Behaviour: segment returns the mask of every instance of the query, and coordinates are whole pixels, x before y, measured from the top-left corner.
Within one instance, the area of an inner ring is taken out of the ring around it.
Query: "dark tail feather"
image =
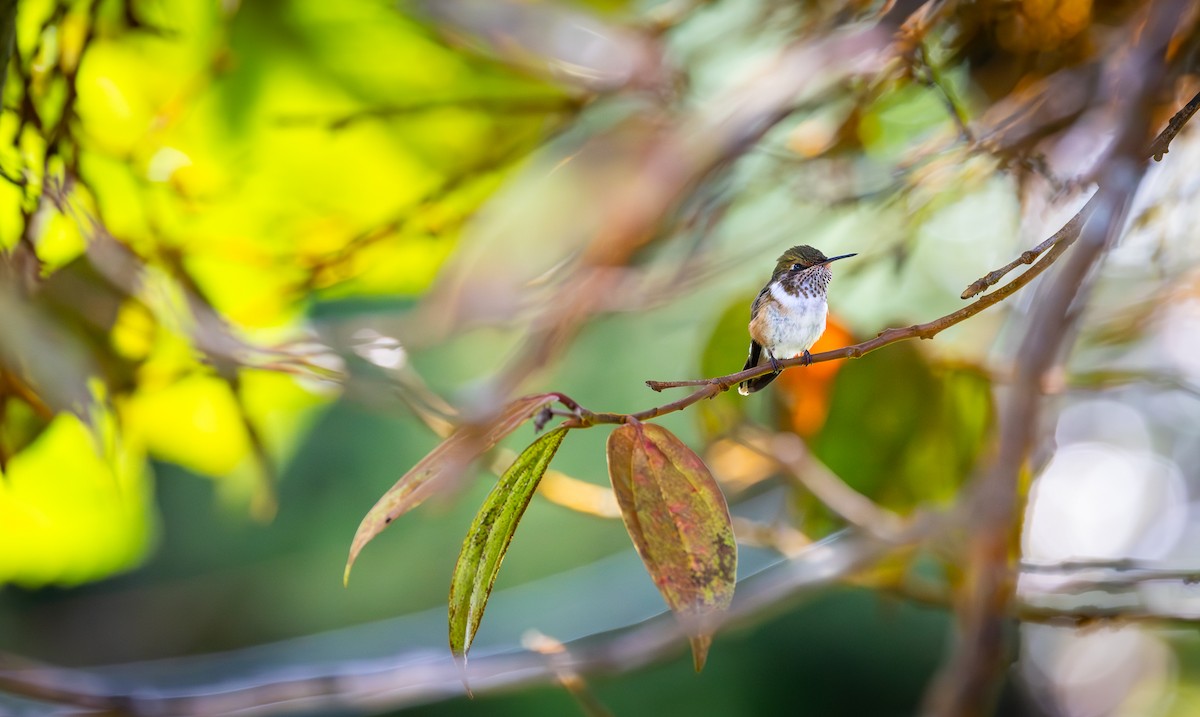
[[[743,382],[739,386],[738,392],[743,395],[748,395],[762,389],[772,382],[778,375],[772,372]]]
[[[775,378],[777,374],[773,372],[755,378],[744,381],[739,384],[738,392],[742,395],[748,395],[760,390],[772,382]],[[746,370],[759,365],[762,355],[762,348],[760,344],[752,340],[748,358],[742,370]]]

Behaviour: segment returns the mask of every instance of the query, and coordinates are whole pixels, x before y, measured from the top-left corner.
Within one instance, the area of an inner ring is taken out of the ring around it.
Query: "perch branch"
[[[902,328],[889,328],[870,340],[838,349],[811,355],[811,363],[858,357],[888,345],[913,338],[930,339],[951,326],[961,322],[1004,300],[1041,274],[1078,238],[1085,223],[1096,207],[1096,194],[1068,222],[1053,235],[1009,264],[974,282],[963,294],[966,299],[995,284],[1015,267],[1026,263],[1033,266],[1009,283],[956,311],[931,321]],[[591,425],[599,423],[622,423],[630,417],[646,420],[682,409],[727,390],[743,381],[769,373],[772,369],[768,364],[713,378],[676,381],[646,381],[647,386],[656,391],[679,387],[698,386],[698,390],[679,400],[630,415],[620,414],[583,412],[580,418],[569,422],[574,426]],[[1157,158],[1166,152],[1170,143],[1200,106],[1200,92],[1171,119],[1167,126],[1151,144],[1151,151]],[[798,357],[779,361],[783,369],[804,365],[804,358]]]
[[[831,351],[812,354],[811,363],[848,358],[858,358],[870,352],[891,344],[914,338],[931,339],[946,329],[967,319],[1004,300],[1045,271],[1078,236],[1082,223],[1077,216],[1059,231],[1065,235],[1055,244],[1054,251],[1049,252],[1025,272],[1001,288],[956,311],[931,321],[902,328],[889,328],[870,340]],[[716,378],[676,381],[647,381],[647,386],[656,391],[683,386],[699,386],[703,388],[683,399],[633,415],[640,420],[653,417],[682,408],[726,390],[743,381],[772,372],[771,365],[763,365]],[[778,361],[779,366],[784,369],[806,364],[803,356]],[[600,420],[596,422],[614,422]]]

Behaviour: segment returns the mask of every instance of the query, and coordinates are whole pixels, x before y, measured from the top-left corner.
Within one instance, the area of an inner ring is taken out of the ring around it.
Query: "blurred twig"
[[[571,664],[571,657],[566,647],[562,642],[536,631],[531,631],[522,637],[522,644],[526,649],[546,656],[547,664],[555,674],[557,680],[574,699],[587,717],[612,717],[612,713],[607,709],[590,688],[585,680]]]
[[[746,75],[717,100],[680,117],[665,118],[628,169],[630,180],[608,196],[597,198],[607,206],[603,223],[591,233],[572,267],[561,272],[559,285],[544,303],[544,308],[514,359],[498,374],[483,394],[505,398],[534,371],[543,366],[563,349],[587,318],[604,311],[612,294],[621,289],[622,270],[639,252],[659,238],[664,222],[699,183],[750,149],[767,132],[805,103],[858,75],[881,72],[889,59],[887,35],[878,28],[869,27],[790,46]],[[436,305],[427,309],[443,314]]]
[[[1081,593],[1099,590],[1103,591],[1129,589],[1144,583],[1157,582],[1177,582],[1186,585],[1200,585],[1200,568],[1166,566],[1148,561],[1133,559],[1112,560],[1077,560],[1054,563],[1039,563],[1022,561],[1019,566],[1020,575],[1054,579],[1053,588],[1055,592],[1070,592]]]
[[[1094,195],[1064,227],[1050,237],[1031,249],[1024,252],[1014,260],[978,279],[967,287],[962,293],[961,299],[969,299],[997,283],[1000,279],[1019,265],[1032,263],[1043,252],[1063,240],[1072,241],[1077,237],[1082,224],[1089,216],[1093,208]],[[1196,94],[1187,104],[1172,117],[1168,124],[1150,144],[1148,154],[1156,161],[1160,161],[1167,152],[1171,142],[1200,107],[1200,93]]]
[[[794,558],[800,555],[803,550],[813,543],[813,540],[786,521],[776,521],[769,523],[753,520],[736,515],[731,518],[738,545],[769,548],[788,558]]]
[[[424,653],[418,656],[401,654],[381,660],[357,660],[282,668],[184,688],[110,681],[87,671],[32,664],[0,655],[0,688],[13,694],[63,705],[138,717],[201,717],[242,714],[268,715],[309,711],[387,711],[464,693],[460,667],[448,654],[432,658]],[[687,638],[679,623],[666,612],[653,619],[616,631],[597,635],[564,644],[564,652],[551,661],[542,653],[524,651],[472,656],[468,672],[473,693],[479,694],[562,680],[563,675],[630,671],[682,650]],[[735,623],[747,623],[803,595],[835,583],[884,556],[889,546],[867,537],[845,530],[748,579],[726,618]],[[176,669],[197,670],[194,661]],[[230,659],[228,653],[211,659]]]
[[[425,651],[387,657],[259,668],[227,679],[171,687],[172,675],[212,674],[210,662],[234,660],[238,652],[153,663],[152,673],[162,675],[163,683],[115,681],[85,669],[65,669],[0,653],[0,688],[14,695],[77,709],[78,714],[97,711],[123,715],[165,717],[232,715],[272,715],[316,711],[384,712],[464,694],[458,666],[449,655],[431,656]],[[514,651],[473,656],[469,667],[471,688],[478,695],[533,685],[561,682],[565,676],[630,671],[683,650],[687,639],[676,621],[665,613],[646,622],[562,644],[562,652]],[[894,548],[852,529],[833,535],[746,579],[729,616],[731,624],[751,624],[793,602],[843,580],[886,557]],[[1011,615],[1027,621],[1080,626],[1100,621],[1161,621],[1196,624],[1200,615],[1167,612],[1151,604],[1055,606],[1045,602],[1055,594],[1082,593],[1084,584],[1067,582],[1049,592],[1028,591],[1008,608]],[[1033,574],[1088,575],[1112,568],[1111,583],[1135,587],[1146,582],[1174,581],[1187,586],[1200,572],[1124,561],[1021,566]],[[911,579],[885,589],[909,600],[942,607],[952,604],[953,595],[941,582]]]
[[[950,115],[956,124],[961,140],[969,144],[974,143],[974,138],[969,126],[967,111],[952,93],[942,73],[932,60],[927,42],[922,41],[917,44],[913,54],[914,64],[917,70],[918,77],[927,85],[937,90]]]
[[[766,434],[759,431],[747,431],[748,437],[761,439],[759,441],[743,440],[742,445],[777,462],[791,479],[814,496],[833,512],[855,527],[881,540],[890,541],[897,540],[903,533],[906,523],[900,516],[878,505],[851,487],[811,455],[802,440],[793,433]]]
[[[1036,435],[1043,377],[1059,356],[1079,312],[1071,304],[1086,294],[1085,279],[1123,228],[1129,205],[1145,171],[1144,138],[1150,119],[1147,105],[1158,88],[1148,77],[1161,77],[1162,49],[1170,39],[1180,4],[1162,1],[1147,6],[1126,25],[1126,46],[1115,49],[1103,68],[1101,101],[1115,130],[1114,140],[1103,159],[1091,215],[1081,222],[1076,248],[1052,282],[1043,285],[1019,349],[1014,385],[1000,411],[997,447],[991,464],[978,474],[962,507],[964,520],[971,526],[964,587],[959,599],[959,626],[952,649],[926,695],[924,713],[933,717],[961,717],[988,713],[1005,659],[1004,623],[1012,601],[1014,585],[1010,557],[1019,527],[1019,477]],[[1050,251],[1059,251],[1069,242],[1061,240]]]
[[[348,113],[332,115],[322,115],[310,114],[281,116],[276,123],[281,127],[324,127],[331,131],[340,131],[367,120],[391,120],[448,108],[481,111],[494,115],[547,114],[558,112],[574,113],[586,103],[586,98],[558,95],[524,97],[514,96],[490,96],[437,98],[401,104],[367,108]]]

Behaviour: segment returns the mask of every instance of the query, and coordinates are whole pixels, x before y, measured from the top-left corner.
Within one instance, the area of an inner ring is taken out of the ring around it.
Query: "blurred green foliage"
[[[987,441],[992,418],[991,381],[981,370],[967,366],[933,366],[914,344],[901,344],[847,363],[837,375],[827,420],[811,446],[815,455],[853,487],[886,507],[906,512],[922,504],[949,503],[969,475]]]

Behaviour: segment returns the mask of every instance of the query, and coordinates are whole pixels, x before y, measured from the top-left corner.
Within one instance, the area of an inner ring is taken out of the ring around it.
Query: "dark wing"
[[[756,341],[751,340],[749,355],[742,369],[743,371],[749,369],[758,365],[762,355],[762,346]]]
[[[775,373],[766,375],[745,381],[739,384],[738,392],[744,396],[762,389],[775,378]],[[752,337],[748,358],[742,370],[746,370],[758,365],[762,359],[763,347]],[[769,283],[759,293],[752,304],[751,313],[752,320],[758,313],[762,304],[770,289]]]
[[[756,341],[751,340],[749,355],[743,367],[743,371],[751,368],[757,366],[762,354],[762,346]],[[748,395],[755,390],[750,387],[752,380],[740,383],[738,389],[739,393],[743,395]]]
[[[778,374],[774,372],[750,379],[739,384],[738,390],[740,394],[745,395],[759,391],[773,381]],[[763,348],[758,342],[752,340],[748,358],[742,370],[746,370],[758,366],[762,360]]]
[[[742,382],[739,386],[738,392],[743,395],[748,395],[762,389],[772,382],[778,374],[773,372]]]
[[[740,384],[738,390],[741,395],[747,395],[759,391],[774,380],[777,374],[773,372],[761,376],[746,380]],[[758,366],[762,356],[762,347],[757,341],[752,341],[748,358],[743,370]]]
[[[770,291],[770,283],[768,283],[760,292],[756,297],[752,304],[751,313],[751,320],[757,315],[761,304]]]

